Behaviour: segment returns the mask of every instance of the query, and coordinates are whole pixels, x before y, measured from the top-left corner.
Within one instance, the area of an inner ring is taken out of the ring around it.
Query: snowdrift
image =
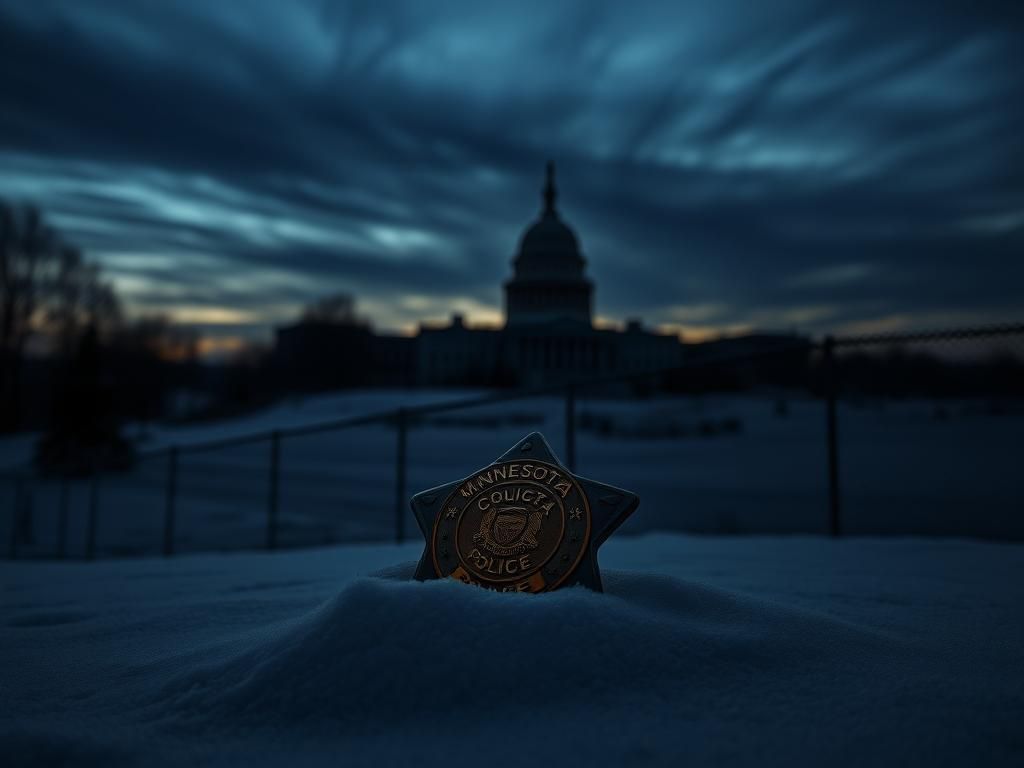
[[[31,563],[10,570],[32,600],[15,605],[2,634],[4,657],[19,664],[4,671],[1,738],[14,762],[302,764],[492,764],[501,763],[620,764],[803,763],[1012,764],[1020,759],[1022,627],[1019,607],[1008,611],[994,582],[1022,571],[1019,547],[953,543],[708,540],[655,536],[609,546],[609,560],[641,568],[605,569],[606,595],[577,588],[544,595],[498,594],[451,582],[411,582],[412,564],[338,579],[338,568],[365,573],[399,551],[382,547],[356,565],[340,566],[354,550],[187,560],[38,568],[34,584]],[[145,608],[135,604],[146,580],[165,582]],[[978,564],[972,577],[953,577],[950,565]],[[743,560],[748,568],[716,579],[713,573]],[[824,578],[818,569],[831,558],[834,570]],[[740,580],[761,588],[736,589]]]
[[[816,694],[831,699],[839,673],[860,674],[859,664],[867,656],[905,659],[906,649],[896,641],[824,616],[790,610],[658,576],[612,572],[606,596],[575,588],[543,596],[498,594],[449,582],[425,583],[369,578],[356,581],[322,606],[283,630],[257,639],[236,657],[186,672],[165,687],[157,698],[176,712],[203,725],[267,729],[317,725],[359,733],[385,720],[398,727],[415,720],[456,718],[464,727],[477,720],[515,718],[538,709],[551,713],[568,712],[578,703],[586,711],[611,711],[624,699],[678,702],[679,692],[689,690],[693,706],[738,706],[729,691],[747,689],[760,678],[774,687],[786,681],[808,687],[826,669],[831,679]]]

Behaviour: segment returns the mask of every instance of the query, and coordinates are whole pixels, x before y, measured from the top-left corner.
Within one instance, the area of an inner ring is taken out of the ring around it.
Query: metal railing
[[[271,551],[279,546],[280,481],[282,444],[288,439],[381,424],[395,425],[394,541],[404,542],[407,507],[408,431],[415,420],[439,414],[555,394],[564,398],[564,460],[569,470],[576,471],[577,396],[584,391],[609,385],[661,379],[704,369],[754,363],[799,352],[820,354],[824,405],[827,464],[827,530],[832,537],[843,533],[837,403],[841,383],[836,358],[837,349],[1024,335],[1024,322],[938,331],[835,337],[830,335],[819,341],[803,338],[782,341],[751,351],[710,353],[675,367],[571,380],[561,384],[503,392],[455,400],[389,409],[310,425],[276,429],[138,452],[137,459],[166,458],[162,554],[169,557],[175,554],[180,457],[216,450],[266,442],[268,447],[265,547]],[[5,473],[13,484],[14,492],[8,558],[19,557],[19,534],[25,515],[31,516],[30,470]],[[87,516],[85,530],[85,559],[95,559],[102,474],[95,472],[89,476]],[[67,557],[68,479],[60,479],[57,524],[57,558]]]

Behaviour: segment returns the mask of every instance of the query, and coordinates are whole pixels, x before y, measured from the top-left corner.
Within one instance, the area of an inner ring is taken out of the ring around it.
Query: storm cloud
[[[379,327],[404,328],[457,311],[487,322],[500,318],[500,290],[520,233],[538,211],[542,166],[549,157],[558,162],[561,210],[579,233],[597,289],[597,314],[616,321],[632,315],[697,334],[751,328],[821,330],[888,329],[1021,318],[1024,281],[1024,24],[1011,3],[900,4],[867,2],[563,3],[278,2],[0,2],[0,197],[38,202],[64,234],[103,264],[134,311],[160,311],[222,333],[262,334],[319,295],[348,290]]]

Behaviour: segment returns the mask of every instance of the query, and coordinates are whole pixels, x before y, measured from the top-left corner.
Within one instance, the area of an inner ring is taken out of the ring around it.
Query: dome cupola
[[[569,279],[582,279],[585,262],[580,252],[578,238],[571,228],[563,222],[556,209],[557,191],[555,184],[555,170],[553,162],[548,162],[545,184],[542,191],[544,204],[540,218],[525,231],[520,241],[518,252],[513,264],[516,278],[529,279],[558,278]]]
[[[557,194],[554,163],[548,161],[545,184],[542,190],[543,208],[539,219],[527,228],[520,240],[518,252],[513,261],[513,278],[505,284],[507,325],[568,319],[590,323],[593,285],[584,275],[585,264],[576,234],[560,217],[556,207]]]

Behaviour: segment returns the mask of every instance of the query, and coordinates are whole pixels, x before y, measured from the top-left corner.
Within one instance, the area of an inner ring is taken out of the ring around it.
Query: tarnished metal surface
[[[595,550],[640,503],[633,493],[575,476],[560,463],[541,434],[531,433],[492,464],[464,479],[414,495],[411,505],[427,544],[416,573],[417,579],[449,578],[499,591],[543,592],[577,583],[599,591],[601,587]]]

